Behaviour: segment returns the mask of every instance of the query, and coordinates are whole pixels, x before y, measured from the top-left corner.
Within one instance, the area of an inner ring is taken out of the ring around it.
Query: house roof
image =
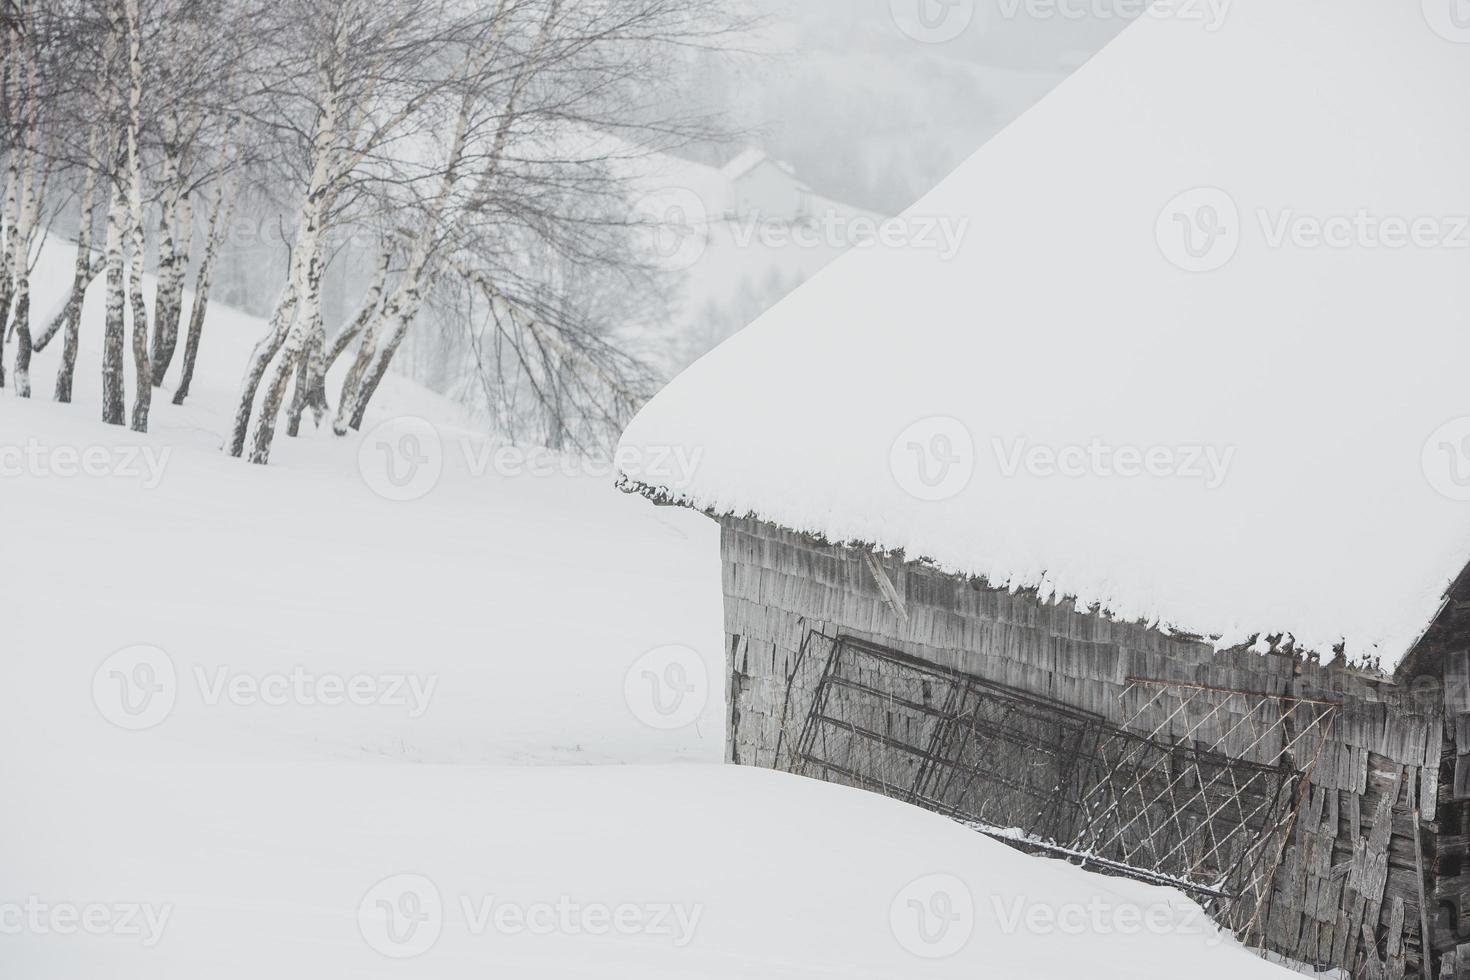
[[[747,147],[720,168],[726,179],[736,180],[768,161],[791,176],[792,171],[789,165],[772,158],[762,149],[755,147]]]
[[[1215,28],[1183,14],[1206,5],[1157,6],[905,213],[898,234],[849,253],[671,383],[629,425],[618,457],[625,476],[715,513],[752,514],[794,529],[895,550],[1000,584],[1027,586],[1234,644],[1259,634],[1290,633],[1301,647],[1396,663],[1430,621],[1470,552],[1470,118],[1470,47],[1450,23],[1430,23],[1419,5],[1366,0],[1235,0]],[[929,245],[932,222],[969,222],[953,254]],[[670,469],[672,447],[697,466]]]

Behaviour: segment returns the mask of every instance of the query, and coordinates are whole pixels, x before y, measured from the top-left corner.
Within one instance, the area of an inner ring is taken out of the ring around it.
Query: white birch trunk
[[[149,335],[148,312],[143,292],[143,278],[146,242],[142,208],[142,178],[140,152],[138,144],[142,79],[140,49],[141,26],[138,0],[124,0],[128,36],[129,74],[127,141],[128,200],[132,250],[129,281],[129,297],[132,314],[132,348],[135,371],[135,393],[130,425],[134,431],[147,432],[152,386],[148,343]]]
[[[7,167],[7,182],[3,216],[4,226],[3,247],[0,247],[0,341],[3,341],[9,320],[9,312],[14,292],[14,276],[19,212],[20,178],[20,152],[12,152]],[[3,359],[3,346],[0,346],[0,387],[4,386],[6,378]]]
[[[155,297],[151,376],[155,386],[160,386],[175,354],[182,311],[182,297],[192,243],[193,205],[187,188],[181,151],[176,148],[180,126],[176,119],[171,119],[165,137],[166,149],[163,179],[167,192],[160,229],[158,268],[158,285]],[[196,120],[191,118],[185,121],[185,128],[192,132],[196,126]]]
[[[372,320],[363,333],[356,356],[345,379],[333,427],[336,435],[344,435],[350,428],[359,429],[367,403],[386,369],[386,363],[396,350],[420,306],[422,267],[415,269],[412,265],[405,275],[405,280],[394,292],[379,315]],[[381,343],[386,334],[387,345]]]
[[[81,317],[86,292],[91,282],[105,266],[106,259],[99,263],[93,259],[94,219],[98,196],[102,149],[109,145],[108,122],[99,119],[89,130],[86,164],[87,168],[81,199],[76,263],[72,288],[65,307],[37,343],[37,349],[44,349],[58,330],[64,329],[63,346],[52,397],[58,402],[69,403],[72,398],[74,374],[78,351]],[[115,50],[115,38],[110,34],[105,41],[100,63],[96,67],[96,83],[94,94],[97,110],[105,116],[108,104],[107,81]]]
[[[29,398],[31,394],[30,367],[32,348],[30,332],[30,294],[29,271],[23,265],[19,271],[12,328],[12,332],[16,338],[16,351],[14,377],[14,389],[18,397]]]
[[[319,425],[324,410],[315,403],[316,393],[324,388],[316,379],[325,374],[325,332],[318,302],[317,308],[308,321],[306,350],[297,360],[293,394],[287,413],[287,434],[293,437],[298,436],[302,417],[306,408],[311,406],[315,421]]]
[[[160,343],[156,346],[153,370],[154,385],[161,385],[176,352],[181,323],[184,288],[192,252],[192,239],[194,212],[192,199],[185,193],[176,208],[173,258],[168,276],[160,279],[159,288],[166,300],[163,310],[157,315],[162,317],[162,322],[154,327]]]
[[[443,185],[425,216],[424,223],[413,243],[409,261],[402,280],[378,316],[374,317],[363,330],[357,353],[344,381],[333,425],[334,434],[344,435],[348,429],[360,427],[363,413],[386,368],[386,360],[379,365],[379,358],[391,359],[421,305],[423,284],[436,238],[440,235],[440,221],[457,184],[459,166],[463,156],[473,104],[467,94],[462,100],[446,163]],[[379,342],[386,327],[390,344],[380,349]]]
[[[373,278],[354,321],[335,336],[326,355],[324,369],[329,370],[338,358],[378,312],[386,285],[386,279],[392,256],[392,248],[388,245],[380,254]]]
[[[421,304],[421,295],[416,287],[389,319],[386,340],[366,368],[353,400],[351,416],[348,423],[352,429],[360,429],[368,405],[381,382],[394,355],[405,338]]]
[[[34,143],[33,137],[22,188],[22,201],[16,235],[18,239],[14,261],[15,303],[11,330],[16,339],[16,353],[14,377],[15,392],[20,397],[31,397],[30,368],[32,346],[30,328],[30,254],[36,231],[39,190],[36,186]]]
[[[251,463],[264,464],[268,462],[277,419],[291,378],[303,358],[307,357],[309,348],[321,326],[320,300],[325,248],[321,234],[312,237],[304,266],[304,278],[301,284],[301,308],[295,324],[290,329],[282,351],[263,394],[251,441],[248,459]]]
[[[35,351],[43,351],[59,331],[69,323],[69,312],[75,307],[80,308],[79,291],[84,291],[94,277],[92,255],[93,228],[97,191],[98,173],[94,164],[100,145],[98,128],[94,127],[89,140],[87,169],[79,200],[80,204],[79,225],[76,243],[77,248],[72,288],[61,312],[35,340]]]
[[[158,230],[156,269],[157,288],[155,292],[153,311],[154,335],[152,339],[152,363],[156,365],[166,318],[167,299],[165,285],[171,276],[175,259],[175,232],[177,225],[177,212],[180,201],[179,172],[180,168],[175,148],[179,127],[176,114],[169,114],[163,122],[163,137],[164,147],[159,179],[163,192]]]
[[[216,255],[224,235],[224,228],[228,223],[228,216],[233,207],[233,188],[228,193],[223,182],[216,187],[207,231],[205,249],[195,283],[194,300],[187,334],[179,384],[173,398],[173,404],[182,405],[189,394],[206,317]]]
[[[30,94],[34,87],[34,66],[26,26],[30,20],[30,3],[23,2],[16,5],[6,31],[6,115],[11,131],[7,140],[10,145],[4,213],[5,235],[0,264],[0,342],[8,336],[11,308],[26,261],[25,246],[28,240],[24,219],[32,187],[35,158],[35,130]],[[3,346],[0,346],[0,386],[4,386]]]
[[[325,95],[313,138],[311,178],[298,216],[296,241],[286,283],[273,311],[266,334],[255,344],[242,381],[231,432],[225,448],[232,455],[238,457],[243,454],[259,387],[273,358],[280,352],[296,319],[297,309],[306,291],[310,259],[319,252],[334,177],[337,172],[337,130],[339,111],[338,93],[331,88],[331,81],[324,69],[318,75],[319,90]]]
[[[444,184],[428,213],[425,224],[418,237],[402,283],[376,319],[364,331],[356,357],[343,387],[332,430],[339,435],[361,427],[367,406],[421,307],[430,254],[436,238],[449,236],[462,211],[456,212],[443,230],[439,227],[455,190],[473,105],[471,93],[463,96],[446,164]],[[491,189],[504,153],[522,93],[535,72],[559,15],[562,0],[551,1],[529,58],[511,85],[479,185],[479,193]],[[470,74],[494,53],[499,31],[463,66]]]
[[[319,425],[327,410],[326,374],[351,343],[376,324],[386,284],[386,279],[392,256],[392,245],[386,245],[380,255],[374,277],[353,322],[335,336],[330,347],[323,357],[316,389],[308,391],[307,396]],[[347,411],[346,402],[357,390],[375,345],[372,339],[359,342],[358,351],[343,383],[337,416],[333,423],[333,430],[339,435],[345,434],[346,424],[339,429],[337,420]]]
[[[129,213],[127,193],[121,173],[114,173],[111,178],[113,193],[107,216],[105,247],[106,289],[104,339],[102,367],[103,412],[102,419],[106,424],[125,425],[125,385],[123,343],[125,327],[125,262],[124,245]]]

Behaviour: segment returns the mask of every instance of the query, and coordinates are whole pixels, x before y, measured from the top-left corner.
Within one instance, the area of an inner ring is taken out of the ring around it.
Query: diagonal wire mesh
[[[1078,800],[1085,817],[1073,845],[1079,849],[1124,864],[1203,884],[1237,900],[1231,903],[1231,920],[1247,921],[1269,900],[1269,887],[1307,783],[1331,731],[1339,706],[1327,701],[1145,678],[1129,678],[1120,696],[1125,736],[1103,745],[1103,773]]]
[[[1143,678],[1128,678],[1119,696],[1119,718],[1107,718],[850,637],[817,637],[827,645],[827,658],[793,754],[792,770],[874,791],[936,810],[976,827],[1074,856],[1124,874],[1176,883],[1211,896],[1218,911],[1252,918],[1270,897],[1269,885],[1310,773],[1338,710],[1334,703]]]

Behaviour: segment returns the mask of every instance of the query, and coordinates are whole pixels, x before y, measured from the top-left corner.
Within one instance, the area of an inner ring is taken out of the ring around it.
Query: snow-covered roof
[[[1219,21],[1189,17],[1221,5],[1171,4],[1156,7],[906,212],[895,233],[849,253],[675,380],[628,426],[619,455],[624,474],[714,512],[749,513],[792,528],[929,558],[949,570],[1102,604],[1118,616],[1147,618],[1233,644],[1259,633],[1290,632],[1301,647],[1397,662],[1432,618],[1470,551],[1470,73],[1470,33],[1414,4],[1364,0],[1234,0]],[[957,248],[947,250],[932,222],[969,222]],[[671,446],[698,465],[671,470]]]
[[[772,158],[762,149],[755,147],[747,147],[720,168],[722,173],[727,179],[736,180],[768,161],[789,175],[793,175],[793,171],[789,164]]]

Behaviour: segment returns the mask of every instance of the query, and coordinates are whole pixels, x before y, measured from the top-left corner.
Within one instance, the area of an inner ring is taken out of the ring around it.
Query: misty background
[[[1128,24],[1098,7],[1029,5],[1008,0],[745,0],[752,27],[723,50],[691,50],[683,64],[669,64],[682,105],[660,107],[672,114],[715,119],[723,135],[669,147],[667,162],[647,169],[649,189],[690,188],[703,199],[710,220],[753,217],[729,205],[737,181],[721,169],[755,153],[778,165],[817,200],[810,210],[881,217],[899,214],[1017,116],[1033,105]],[[604,304],[625,307],[620,341],[652,366],[657,385],[757,317],[843,251],[841,247],[769,246],[747,229],[742,237],[713,233],[695,262],[625,286],[627,293]],[[216,298],[256,315],[268,315],[287,265],[289,216],[272,201],[243,202],[224,251],[241,260],[223,260]],[[394,368],[459,401],[489,413],[478,374],[462,370],[470,352],[454,341],[455,332],[431,328],[413,332]],[[372,247],[366,242],[341,243],[327,271],[323,294],[324,314],[330,323],[347,320],[372,269]],[[959,33],[946,41],[925,40],[921,16]],[[535,432],[510,431],[510,438],[538,441]],[[791,215],[766,215],[778,223]]]
[[[852,246],[861,245],[1093,55],[1143,8],[1141,0],[620,0],[588,5],[549,0],[447,3],[442,0],[120,0],[101,9],[84,0],[23,0],[10,55],[2,135],[10,170],[1,297],[18,395],[31,397],[30,359],[60,335],[65,346],[54,398],[69,402],[76,350],[104,328],[103,421],[120,425],[128,370],[138,379],[130,427],[146,432],[152,387],[184,404],[196,348],[215,345],[204,297],[261,320],[223,329],[252,333],[226,450],[266,463],[280,414],[288,436],[359,428],[383,376],[399,374],[464,407],[487,433],[510,442],[590,454],[605,452],[640,405],[680,370],[755,319]],[[82,244],[65,308],[30,310],[29,277],[50,242]],[[106,279],[106,323],[82,311],[91,279]],[[123,354],[125,320],[134,324],[131,363]],[[149,315],[145,275],[161,284]],[[194,312],[183,318],[182,295],[191,282]],[[949,227],[944,247],[957,247],[964,228]]]

